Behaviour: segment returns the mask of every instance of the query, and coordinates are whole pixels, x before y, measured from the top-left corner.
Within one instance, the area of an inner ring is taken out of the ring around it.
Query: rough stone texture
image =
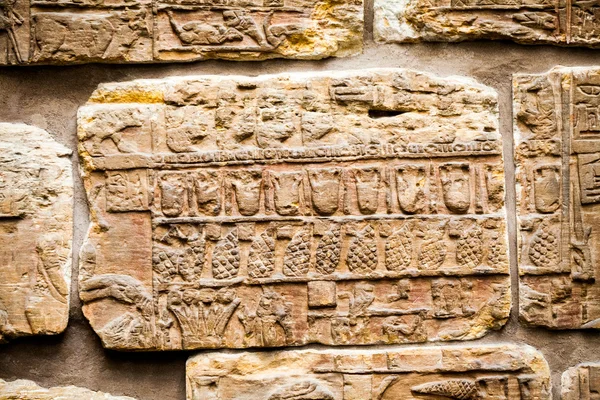
[[[68,158],[72,151],[58,143],[45,131],[28,125],[0,123],[0,343],[15,337],[33,335],[56,334],[62,332],[67,325],[71,268],[71,249],[73,214],[73,188],[71,164]]]
[[[511,0],[375,0],[375,14],[374,33],[378,41],[397,42],[436,41],[449,42],[482,39],[506,39],[525,44],[546,44],[594,47],[600,47],[600,6],[595,2],[580,0],[563,2],[542,0],[533,1]]]
[[[562,385],[561,400],[592,400],[598,398],[600,395],[600,364],[594,363],[587,364],[581,364],[575,367],[569,369],[562,374]]]
[[[474,400],[481,399],[528,400],[551,400],[549,368],[542,355],[531,347],[511,345],[462,347],[454,346],[407,348],[392,347],[384,350],[303,350],[229,354],[225,353],[208,353],[191,357],[187,363],[187,400],[284,400],[397,400],[437,399]]]
[[[80,258],[80,293],[86,315],[106,347],[116,349],[179,349],[295,346],[315,342],[332,345],[418,342],[474,339],[502,326],[508,317],[510,301],[501,150],[495,91],[471,80],[457,77],[444,79],[408,70],[374,70],[331,74],[302,74],[258,77],[193,77],[101,85],[78,115],[79,146],[92,221]]]
[[[363,4],[361,0],[234,0],[228,1],[168,0],[116,0],[112,1],[80,0],[5,0],[0,5],[0,64],[62,64],[96,62],[123,63],[138,63],[197,60],[215,58],[238,60],[257,60],[275,58],[321,59],[325,57],[354,55],[362,51],[363,21]]]
[[[557,68],[546,74],[538,75],[516,75],[514,79],[514,124],[518,219],[519,224],[520,314],[523,321],[529,324],[559,329],[588,328],[600,328],[600,284],[598,280],[598,261],[600,257],[600,238],[597,227],[600,222],[600,189],[598,177],[600,173],[600,146],[597,138],[600,133],[600,69],[574,68]]]
[[[86,389],[73,386],[57,387],[47,389],[41,387],[32,381],[24,380],[19,380],[8,382],[0,379],[0,399],[21,400],[113,400],[135,400],[130,397],[112,396],[108,394],[100,392],[96,392]]]

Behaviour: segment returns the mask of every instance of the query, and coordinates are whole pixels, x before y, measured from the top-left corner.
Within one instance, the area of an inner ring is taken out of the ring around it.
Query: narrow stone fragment
[[[92,223],[81,254],[80,287],[86,315],[107,348],[147,350],[297,346],[314,342],[332,345],[419,342],[474,339],[502,326],[509,315],[510,298],[503,183],[502,145],[498,131],[496,93],[491,89],[466,78],[440,78],[408,70],[369,70],[365,71],[249,77],[188,77],[101,85],[79,113],[79,146]]]
[[[204,1],[186,0],[117,0],[106,2],[91,0],[12,0],[1,2],[0,10],[3,20],[0,30],[0,64],[73,64],[93,62],[120,63],[178,62],[219,58],[233,60],[259,60],[275,58],[320,59],[331,56],[346,56],[358,54],[362,49],[363,25],[363,0],[233,0],[224,2],[217,0]]]
[[[562,381],[561,400],[591,400],[597,398],[600,393],[600,364],[596,363],[588,363],[578,365],[565,371],[562,376]]]
[[[289,400],[415,400],[441,398],[459,400],[501,399],[510,400],[551,400],[550,372],[547,363],[539,352],[528,346],[504,345],[488,346],[461,347],[455,346],[407,348],[392,347],[385,350],[296,350],[230,354],[216,353],[206,353],[189,358],[186,366],[187,384],[187,400]]]
[[[70,280],[73,201],[73,188],[70,157],[71,151],[58,143],[46,131],[22,124],[0,123],[0,342],[19,336],[57,334],[64,330],[68,322]]]
[[[31,400],[115,400],[134,400],[133,398],[122,396],[114,396],[101,392],[95,392],[88,389],[73,386],[55,387],[49,389],[43,388],[31,381],[25,380],[19,380],[8,382],[0,379],[0,399]]]
[[[495,1],[479,0],[375,0],[375,14],[374,31],[376,40],[384,42],[416,42],[420,41],[453,42],[478,39],[509,40],[525,44],[548,44],[568,46],[600,47],[600,7],[596,2],[574,1],[564,2],[540,0],[535,1],[503,0]]]
[[[539,75],[516,75],[513,82],[517,209],[519,228],[520,310],[521,319],[527,324],[559,329],[600,328],[600,283],[597,279],[600,256],[600,236],[597,227],[600,222],[600,95],[600,68],[556,68],[548,73]]]

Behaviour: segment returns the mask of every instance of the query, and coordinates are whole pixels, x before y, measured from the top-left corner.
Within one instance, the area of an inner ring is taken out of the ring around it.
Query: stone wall
[[[506,198],[513,308],[509,320],[502,329],[488,333],[485,337],[462,345],[524,344],[532,346],[541,352],[550,365],[554,396],[559,396],[562,372],[581,363],[592,363],[600,360],[595,331],[553,330],[528,327],[518,321],[517,214],[516,210],[515,169],[513,153],[512,74],[542,74],[557,65],[570,66],[592,66],[600,64],[600,54],[588,49],[517,45],[509,42],[402,44],[378,44],[372,38],[372,4],[367,0],[365,16],[366,24],[364,53],[358,56],[314,61],[272,60],[258,62],[205,61],[190,64],[50,66],[4,67],[0,72],[0,121],[26,123],[46,130],[60,143],[72,150],[73,174],[75,198],[73,252],[73,265],[79,265],[78,255],[91,220],[82,179],[77,171],[82,168],[77,152],[77,109],[85,104],[100,83],[127,81],[143,78],[163,78],[176,75],[249,75],[371,68],[408,68],[435,74],[444,77],[455,75],[470,77],[497,90],[500,122],[499,130],[503,140]],[[184,399],[186,388],[185,371],[188,352],[130,353],[103,349],[101,342],[82,313],[82,303],[77,295],[71,295],[70,323],[63,336],[16,339],[0,348],[0,378],[5,380],[30,379],[45,387],[71,385],[141,399]],[[73,271],[71,294],[78,293],[77,270]],[[308,349],[323,349],[323,345],[309,344]],[[384,350],[386,346],[374,345],[371,350]]]

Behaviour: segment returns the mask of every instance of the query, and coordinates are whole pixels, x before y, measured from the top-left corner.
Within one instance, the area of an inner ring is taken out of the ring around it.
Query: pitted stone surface
[[[207,59],[256,60],[275,58],[318,59],[333,56],[357,55],[362,49],[363,23],[363,0],[263,0],[202,1],[196,0],[118,0],[110,1],[80,0],[7,0],[0,3],[0,64],[65,64],[95,62],[120,63],[138,63],[187,61]]]
[[[517,210],[519,226],[520,310],[521,319],[529,324],[559,329],[598,328],[600,319],[600,284],[597,279],[600,256],[600,237],[597,227],[600,222],[600,189],[598,177],[600,173],[600,121],[600,69],[588,68],[557,68],[546,74],[538,75],[515,75],[514,80],[514,121],[517,194]]]
[[[375,15],[374,32],[376,40],[384,42],[416,42],[420,41],[453,42],[480,39],[512,40],[524,44],[547,44],[571,46],[600,47],[600,7],[596,2],[580,1],[569,1],[565,2],[541,0],[534,1],[500,0],[375,0]]]
[[[528,346],[496,345],[491,346],[460,347],[456,346],[405,348],[392,347],[385,350],[300,350],[229,354],[217,353],[207,353],[191,357],[187,363],[187,400],[281,400],[285,399],[304,400],[406,400],[445,399],[466,400],[489,399],[522,400],[551,400],[549,368],[541,353]]]
[[[73,189],[70,157],[71,151],[58,143],[46,131],[26,125],[1,123],[0,131],[0,342],[20,336],[62,333],[67,324],[69,307],[69,293],[71,269],[71,244],[73,217]]]
[[[55,387],[49,389],[43,388],[31,381],[25,380],[19,380],[8,382],[0,379],[0,399],[23,400],[102,400],[136,400],[130,397],[114,396],[100,392],[96,392],[86,389],[73,386]]]
[[[509,315],[510,302],[501,145],[498,129],[495,91],[466,78],[440,78],[408,70],[368,70],[353,72],[247,77],[187,77],[101,85],[79,113],[79,145],[92,222],[81,256],[80,289],[86,315],[107,348],[152,350],[296,346],[316,342],[330,345],[419,342],[474,339],[502,326]]]
[[[561,400],[589,400],[597,398],[600,393],[600,363],[585,363],[569,369],[563,373],[562,378]]]

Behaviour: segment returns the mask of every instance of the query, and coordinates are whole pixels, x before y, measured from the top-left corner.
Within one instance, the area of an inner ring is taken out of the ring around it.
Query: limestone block
[[[363,4],[362,0],[244,0],[219,1],[171,0],[115,0],[108,2],[93,0],[7,0],[0,5],[3,22],[0,28],[0,64],[75,64],[91,62],[122,63],[175,62],[221,58],[232,60],[259,60],[275,58],[319,59],[331,56],[346,56],[358,54],[362,49],[363,23]]]
[[[588,68],[556,68],[548,73],[539,75],[515,75],[514,80],[514,123],[518,221],[519,227],[520,311],[521,319],[529,324],[559,329],[598,328],[600,319],[600,283],[597,279],[600,256],[600,236],[597,227],[600,220],[600,140],[600,69]]]
[[[600,391],[600,364],[596,363],[585,363],[569,369],[562,374],[562,383],[561,400],[590,400],[598,398]]]
[[[548,365],[541,354],[529,346],[503,345],[462,347],[454,346],[407,348],[390,347],[384,350],[295,350],[230,354],[226,353],[205,353],[189,358],[186,369],[187,383],[187,400],[284,400],[399,400],[449,399],[462,400],[492,399],[505,400],[551,400],[550,375]]]
[[[386,42],[417,42],[421,41],[452,42],[480,39],[493,39],[510,40],[525,44],[547,44],[571,46],[600,47],[600,5],[582,1],[565,2],[505,0],[494,1],[480,0],[375,0],[374,34],[377,41]]]
[[[22,124],[0,123],[0,342],[19,336],[55,334],[64,331],[68,320],[71,265],[71,248],[73,216],[73,187],[70,157],[71,151],[58,143],[46,131]]]
[[[474,339],[502,326],[509,315],[510,299],[503,184],[502,144],[498,129],[496,92],[467,78],[439,78],[411,70],[373,70],[252,77],[186,77],[101,85],[79,112],[79,147],[92,221],[81,255],[80,286],[85,314],[107,348],[149,350],[296,346],[316,342],[330,345],[421,342]]]
[[[133,398],[122,396],[112,396],[108,394],[100,392],[96,392],[86,389],[74,386],[58,387],[54,387],[49,389],[43,388],[31,381],[25,380],[19,380],[8,382],[0,379],[0,399],[29,400],[86,400],[134,400]]]

